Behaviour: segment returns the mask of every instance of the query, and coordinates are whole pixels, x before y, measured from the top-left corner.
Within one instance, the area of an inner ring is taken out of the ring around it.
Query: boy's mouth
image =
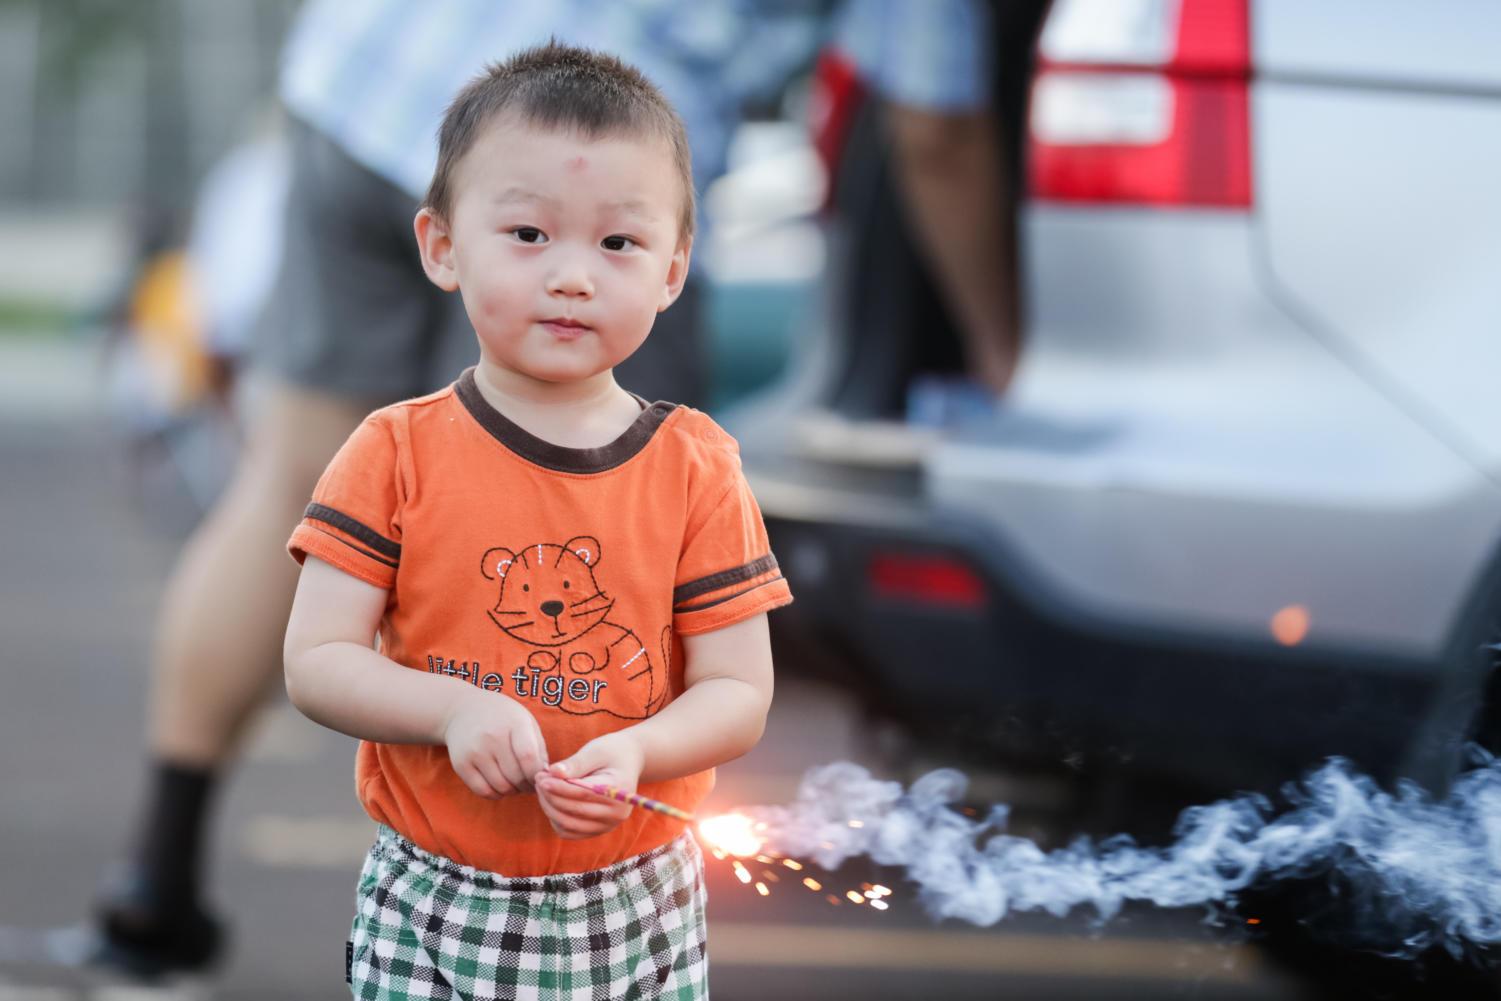
[[[574,319],[566,317],[556,317],[539,321],[541,325],[555,335],[563,337],[576,337],[591,329],[588,325]]]

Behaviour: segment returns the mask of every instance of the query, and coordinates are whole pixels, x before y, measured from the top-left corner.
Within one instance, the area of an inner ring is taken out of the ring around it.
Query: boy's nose
[[[592,285],[586,281],[581,280],[576,282],[564,281],[551,283],[548,291],[552,296],[573,299],[586,299],[592,297]]]
[[[540,607],[543,613],[550,616],[556,616],[562,613],[564,606],[561,601],[551,600],[542,603]]]
[[[590,298],[593,293],[593,284],[586,269],[581,262],[570,260],[563,260],[548,278],[548,291],[550,295],[574,298]]]

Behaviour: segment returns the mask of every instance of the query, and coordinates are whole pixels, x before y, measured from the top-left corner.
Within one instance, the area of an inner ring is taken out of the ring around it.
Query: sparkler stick
[[[591,783],[567,777],[565,781],[612,800],[666,815],[690,823],[695,821],[694,815],[671,805],[634,793],[630,793],[608,785]]]

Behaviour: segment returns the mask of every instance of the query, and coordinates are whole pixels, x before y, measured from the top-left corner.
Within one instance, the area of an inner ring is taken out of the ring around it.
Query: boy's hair
[[[454,175],[458,163],[476,141],[482,129],[503,114],[514,115],[525,124],[545,129],[575,130],[590,139],[621,135],[662,139],[670,146],[684,196],[679,216],[680,239],[694,233],[695,201],[690,152],[683,123],[668,101],[642,73],[612,55],[550,41],[492,65],[463,88],[448,107],[440,127],[437,164],[423,206],[447,221],[454,197]]]

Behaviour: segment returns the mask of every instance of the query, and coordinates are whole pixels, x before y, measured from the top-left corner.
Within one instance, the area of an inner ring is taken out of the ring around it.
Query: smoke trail
[[[827,765],[808,772],[793,804],[744,811],[763,824],[767,848],[834,868],[853,856],[869,856],[875,863],[903,867],[934,918],[953,917],[987,927],[1014,912],[1043,911],[1060,917],[1079,907],[1092,907],[1105,922],[1130,900],[1175,907],[1232,904],[1240,891],[1272,881],[1324,875],[1358,889],[1365,942],[1394,956],[1407,958],[1437,943],[1457,956],[1465,945],[1501,942],[1501,763],[1486,755],[1481,766],[1461,776],[1446,799],[1436,803],[1417,787],[1406,783],[1393,796],[1337,758],[1283,792],[1291,805],[1278,816],[1265,796],[1247,795],[1185,810],[1176,821],[1172,845],[1141,848],[1127,835],[1094,842],[1086,837],[1046,853],[1030,840],[1005,833],[1009,809],[1001,805],[979,820],[953,810],[968,782],[960,772],[940,769],[917,780],[908,791],[849,762]]]

